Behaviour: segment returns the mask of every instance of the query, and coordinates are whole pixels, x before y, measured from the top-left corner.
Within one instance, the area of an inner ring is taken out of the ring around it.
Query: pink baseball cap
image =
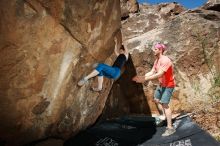
[[[164,44],[157,43],[154,47],[160,49],[162,49],[162,51],[165,51],[166,47]]]

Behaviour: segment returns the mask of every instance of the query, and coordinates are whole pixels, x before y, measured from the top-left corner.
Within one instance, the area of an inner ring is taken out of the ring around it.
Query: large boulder
[[[105,81],[105,85],[106,90],[101,94],[91,92],[89,89],[92,82],[90,82],[81,88],[77,87],[77,83],[80,78],[92,70],[92,64],[96,62],[105,62],[108,57],[112,54],[114,46],[113,37],[117,35],[120,40],[120,4],[118,0],[104,0],[100,1],[76,0],[46,0],[28,0],[24,1],[20,0],[1,0],[0,27],[0,90],[0,139],[4,140],[10,145],[20,145],[35,140],[53,136],[66,138],[71,134],[75,134],[80,130],[94,123],[102,111],[112,83]]]

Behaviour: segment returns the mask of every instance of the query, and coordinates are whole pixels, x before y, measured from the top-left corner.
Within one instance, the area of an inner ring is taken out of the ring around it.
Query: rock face
[[[130,16],[129,18],[123,21],[122,22],[123,26],[122,24],[123,39],[126,40],[134,37],[139,36],[155,28],[159,25],[170,20],[177,15],[185,10],[182,6],[176,3],[162,3],[164,4],[156,5],[140,5],[140,12]]]
[[[203,7],[204,9],[217,11],[220,12],[220,0],[209,0]]]
[[[207,4],[208,3],[214,3],[212,4],[220,3],[220,0],[208,0]]]
[[[197,113],[211,113],[210,120],[215,130],[207,128],[210,132],[216,133],[216,128],[219,122],[217,116],[220,111],[219,108],[220,96],[219,92],[220,86],[220,62],[219,58],[220,56],[220,13],[217,11],[200,9],[184,11],[180,5],[169,7],[176,4],[172,3],[170,4],[164,4],[150,7],[149,5],[140,6],[140,13],[134,15],[123,22],[123,34],[125,43],[131,52],[131,57],[135,66],[137,74],[144,74],[150,70],[153,64],[154,58],[151,49],[153,45],[157,42],[165,43],[168,47],[166,54],[173,60],[175,68],[175,76],[177,83],[176,91],[174,93],[171,106],[174,112],[178,112],[183,111]],[[158,112],[154,103],[152,103],[153,92],[157,84],[156,82],[148,82],[143,85],[143,89],[147,98],[152,113]],[[172,9],[178,6],[178,14]],[[172,11],[174,15],[170,15]]]
[[[121,27],[120,20],[120,4],[118,0],[104,0],[100,1],[96,0],[91,1],[85,0],[46,0],[29,0],[25,1],[19,0],[12,0],[10,1],[2,0],[0,14],[1,19],[0,24],[0,87],[0,138],[12,145],[18,145],[35,140],[44,138],[50,136],[67,137],[70,133],[75,134],[79,130],[84,128],[94,123],[102,111],[111,86],[111,81],[105,82],[106,91],[101,94],[93,93],[89,89],[92,82],[81,88],[76,86],[78,80],[84,75],[89,73],[92,69],[91,64],[97,62],[103,62],[112,54],[114,45],[113,40],[113,36],[120,35],[119,28]]]
[[[128,15],[134,13],[135,13],[139,11],[139,6],[137,1],[135,0],[120,0],[121,10],[121,18],[124,19],[130,16]]]

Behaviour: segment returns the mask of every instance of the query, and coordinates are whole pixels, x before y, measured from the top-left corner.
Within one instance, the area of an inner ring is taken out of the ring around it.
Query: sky
[[[201,6],[208,1],[206,0],[136,0],[140,3],[144,3],[145,2],[150,4],[154,4],[167,2],[174,2],[174,1],[179,3],[186,8],[191,9]]]

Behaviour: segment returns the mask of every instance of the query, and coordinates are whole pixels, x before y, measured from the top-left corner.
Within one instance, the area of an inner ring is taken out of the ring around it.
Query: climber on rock
[[[167,47],[163,44],[159,43],[154,46],[153,51],[156,58],[153,67],[150,72],[147,73],[143,76],[136,76],[131,79],[137,83],[143,83],[143,82],[159,78],[159,84],[155,91],[154,95],[154,99],[155,103],[157,103],[159,108],[161,109],[167,121],[167,126],[166,131],[161,135],[164,136],[168,136],[174,133],[176,131],[175,130],[172,125],[172,114],[169,104],[175,86],[175,82],[173,72],[173,65],[171,61],[167,56],[163,55],[164,52],[166,48]]]
[[[123,44],[120,48],[119,50],[118,47],[118,42],[115,36],[114,40],[115,42],[115,46],[114,51],[117,56],[116,60],[115,61],[112,66],[110,66],[106,64],[101,63],[97,64],[94,68],[95,68],[91,73],[84,77],[78,82],[78,86],[83,86],[89,79],[93,77],[98,76],[98,86],[95,88],[91,88],[94,90],[92,91],[97,91],[97,92],[102,90],[103,86],[103,76],[112,79],[118,79],[121,73],[121,70],[122,68],[125,64],[128,59],[129,54],[127,48],[125,48]]]

